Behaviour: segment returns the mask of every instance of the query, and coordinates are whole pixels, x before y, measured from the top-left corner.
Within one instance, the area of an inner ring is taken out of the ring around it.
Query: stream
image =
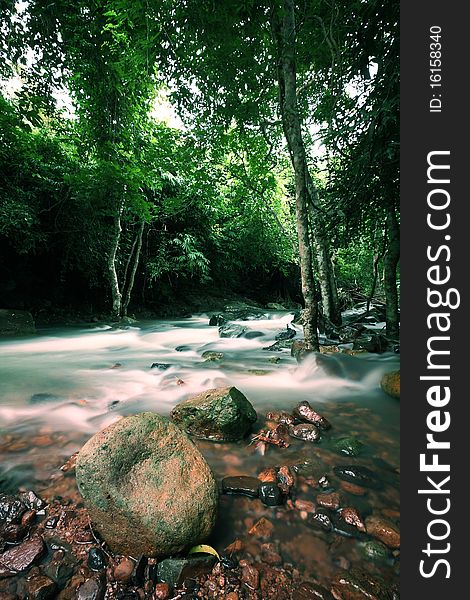
[[[194,440],[219,479],[229,475],[256,475],[267,466],[290,465],[297,473],[296,497],[314,502],[318,491],[313,483],[326,474],[334,488],[341,488],[347,506],[355,506],[363,516],[380,514],[399,521],[399,403],[379,388],[382,375],[399,368],[399,357],[392,353],[351,355],[344,353],[309,355],[299,366],[287,348],[277,352],[266,350],[293,319],[292,312],[267,311],[262,319],[239,322],[250,332],[239,338],[219,338],[218,327],[209,327],[207,314],[171,321],[146,321],[124,328],[97,326],[41,329],[37,336],[0,341],[0,491],[16,492],[19,487],[40,491],[52,489],[63,497],[73,493],[74,477],[59,478],[59,468],[93,434],[124,415],[147,411],[168,415],[175,405],[194,393],[231,384],[243,392],[259,413],[255,433],[265,426],[264,414],[271,410],[291,411],[297,403],[306,400],[332,423],[332,428],[316,445],[292,439],[289,448],[259,447],[247,440],[227,445]],[[398,579],[397,553],[378,562],[365,559],[360,539],[314,529],[309,516],[291,506],[270,508],[246,497],[222,496],[219,520],[210,543],[220,551],[237,538],[247,538],[247,532],[263,515],[275,525],[273,540],[284,562],[290,562],[303,576],[327,583],[340,568],[360,567],[392,584]],[[382,481],[382,488],[353,493],[335,477],[333,466],[355,464],[370,468]],[[365,445],[359,457],[342,456],[331,447],[335,439],[352,435]],[[205,360],[201,355],[207,351],[224,353],[221,360]],[[160,369],[155,363],[170,366]]]

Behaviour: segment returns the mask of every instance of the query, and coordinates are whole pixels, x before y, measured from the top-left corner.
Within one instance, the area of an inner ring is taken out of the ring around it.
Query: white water
[[[272,352],[262,349],[275,341],[275,336],[292,320],[292,314],[267,313],[265,319],[239,322],[252,331],[262,332],[261,336],[253,339],[239,338],[219,338],[217,327],[208,327],[208,317],[204,315],[170,322],[150,321],[124,330],[104,326],[78,330],[69,328],[51,330],[25,340],[7,340],[0,342],[0,427],[9,430],[29,427],[45,421],[58,430],[95,431],[123,414],[148,410],[168,414],[173,406],[191,394],[222,385],[236,385],[259,410],[289,409],[299,401],[352,400],[369,401],[383,394],[378,386],[382,373],[395,369],[399,359],[394,355],[365,355],[357,358],[341,354],[309,358],[299,367],[288,351]],[[201,356],[207,349],[225,353],[223,361],[206,362]],[[165,371],[149,368],[155,362],[173,365]],[[44,394],[47,401],[30,403],[35,394]],[[280,363],[274,364],[268,360],[280,356]],[[188,346],[187,350],[175,351],[179,345]],[[250,370],[264,371],[266,374],[251,374]]]

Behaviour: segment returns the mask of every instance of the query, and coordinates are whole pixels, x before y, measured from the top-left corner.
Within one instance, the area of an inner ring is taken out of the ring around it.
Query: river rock
[[[301,340],[294,340],[291,346],[291,354],[296,360],[299,364],[306,356],[313,353],[313,350],[307,348],[305,341]]]
[[[77,600],[103,600],[105,592],[105,584],[102,578],[98,576],[90,578],[81,585],[78,592]]]
[[[242,336],[247,330],[247,328],[241,325],[234,323],[228,323],[219,327],[219,336],[222,338],[238,338]]]
[[[231,476],[223,478],[222,482],[222,490],[223,494],[238,495],[242,495],[255,498],[258,497],[259,493],[260,480],[256,478],[247,476]]]
[[[341,479],[361,486],[374,489],[378,489],[382,487],[381,482],[371,470],[366,467],[353,465],[342,465],[334,467],[334,473]]]
[[[294,598],[297,600],[335,600],[331,593],[326,589],[319,585],[308,582],[303,582],[296,588]]]
[[[167,418],[148,412],[123,418],[92,437],[81,450],[78,456],[76,469],[77,483],[95,527],[114,552],[132,556],[143,555],[156,557],[179,552],[202,541],[210,534],[215,521],[218,497],[217,486],[211,470],[196,447],[179,428]]]
[[[197,577],[206,573],[210,573],[216,561],[216,557],[209,555],[196,555],[185,558],[169,558],[162,561],[158,564],[157,571],[157,577],[159,582],[168,584],[171,589],[183,583],[184,579]]]
[[[320,428],[324,430],[328,430],[332,426],[327,419],[315,411],[310,405],[308,401],[303,401],[296,406],[293,411],[293,415],[300,420],[305,421],[311,423]]]
[[[374,579],[369,573],[362,572],[356,569],[352,569],[349,571],[345,571],[338,573],[333,582],[331,590],[335,598],[340,598],[343,600],[378,600],[391,600],[393,597],[391,591],[387,590],[382,581]]]
[[[382,542],[376,541],[371,540],[358,545],[359,552],[361,553],[366,560],[369,560],[381,562],[388,560],[390,553],[388,549]]]
[[[27,511],[27,507],[24,502],[15,496],[4,494],[0,494],[0,523],[10,524],[13,523],[20,523],[23,514]]]
[[[28,311],[11,309],[0,309],[0,335],[8,336],[19,335],[26,335],[36,333],[36,329],[32,315]]]
[[[193,396],[176,406],[171,413],[172,419],[188,433],[198,438],[221,442],[228,441],[236,441],[244,438],[250,430],[252,425],[257,419],[256,411],[246,397],[235,386],[208,390],[200,394]]]
[[[209,320],[209,326],[219,326],[223,325],[226,321],[225,317],[221,314],[215,314],[217,315],[212,315]]]
[[[275,339],[278,341],[283,341],[293,339],[296,335],[296,331],[288,326],[287,324],[286,329],[287,330],[282,331],[275,335]]]
[[[332,449],[336,452],[340,454],[344,454],[348,456],[355,456],[359,455],[363,447],[363,445],[360,441],[353,437],[345,437],[334,440],[332,444]]]
[[[39,575],[30,579],[28,583],[28,600],[47,600],[51,599],[56,596],[57,588],[56,583],[48,577],[43,575]]]
[[[45,549],[43,539],[39,536],[35,536],[6,551],[2,554],[0,554],[0,569],[6,569],[12,572],[20,572],[27,569],[37,560],[41,557]]]
[[[313,442],[317,441],[320,437],[320,433],[318,429],[315,425],[307,423],[302,423],[289,428],[289,434],[293,437],[304,441]]]
[[[283,497],[282,493],[280,489],[276,483],[264,482],[259,487],[259,496],[262,502],[267,506],[278,506],[283,504]]]
[[[211,351],[206,351],[202,353],[202,358],[206,360],[207,361],[218,361],[223,359],[225,355],[221,352]]]
[[[393,549],[400,547],[400,533],[398,527],[391,522],[378,516],[371,515],[366,518],[366,529],[368,534],[382,542],[387,546]]]
[[[384,392],[396,399],[400,399],[400,371],[396,371],[394,372],[388,373],[383,376],[380,384]]]

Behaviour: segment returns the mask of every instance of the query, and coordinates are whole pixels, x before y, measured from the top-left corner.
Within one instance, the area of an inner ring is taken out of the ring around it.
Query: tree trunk
[[[309,197],[308,182],[309,177],[304,144],[301,129],[301,122],[297,103],[295,46],[296,42],[294,5],[292,0],[275,0],[271,16],[271,25],[273,37],[278,52],[277,63],[280,111],[285,135],[295,176],[296,196],[296,220],[299,249],[302,291],[305,306],[303,322],[305,343],[308,349],[319,350],[317,326],[318,326],[318,313],[313,272],[312,254],[309,237],[308,202]]]
[[[134,252],[133,261],[131,270],[128,282],[124,282],[125,288],[124,299],[122,305],[122,312],[123,316],[127,316],[127,312],[130,301],[136,273],[140,257],[142,245],[143,234],[144,230],[145,222],[142,220],[136,237],[132,246],[131,252]]]
[[[112,302],[112,313],[113,319],[118,320],[121,318],[121,304],[122,296],[120,290],[116,267],[116,259],[119,247],[121,232],[121,227],[120,212],[113,217],[113,231],[110,250],[108,258],[108,273]]]
[[[399,311],[397,285],[396,279],[398,262],[400,257],[399,228],[394,205],[391,203],[387,209],[386,225],[387,229],[387,248],[384,259],[384,287],[386,302],[386,331],[388,336],[394,339],[399,339]]]

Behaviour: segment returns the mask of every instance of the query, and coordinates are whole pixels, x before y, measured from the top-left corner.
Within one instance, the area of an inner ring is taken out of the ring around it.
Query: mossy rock
[[[246,397],[236,387],[227,387],[223,388],[211,389],[191,397],[174,408],[171,414],[172,419],[188,433],[200,439],[222,442],[242,440],[257,420],[257,414],[253,407]]]
[[[396,399],[400,399],[400,371],[396,371],[394,372],[388,373],[383,376],[381,382],[381,386],[384,392],[390,396]]]
[[[158,557],[177,553],[206,539],[211,532],[215,522],[218,498],[217,485],[211,470],[195,445],[181,430],[167,418],[148,412],[123,418],[92,437],[79,452],[76,467],[77,484],[93,523],[101,536],[115,553],[134,556],[142,555]]]

